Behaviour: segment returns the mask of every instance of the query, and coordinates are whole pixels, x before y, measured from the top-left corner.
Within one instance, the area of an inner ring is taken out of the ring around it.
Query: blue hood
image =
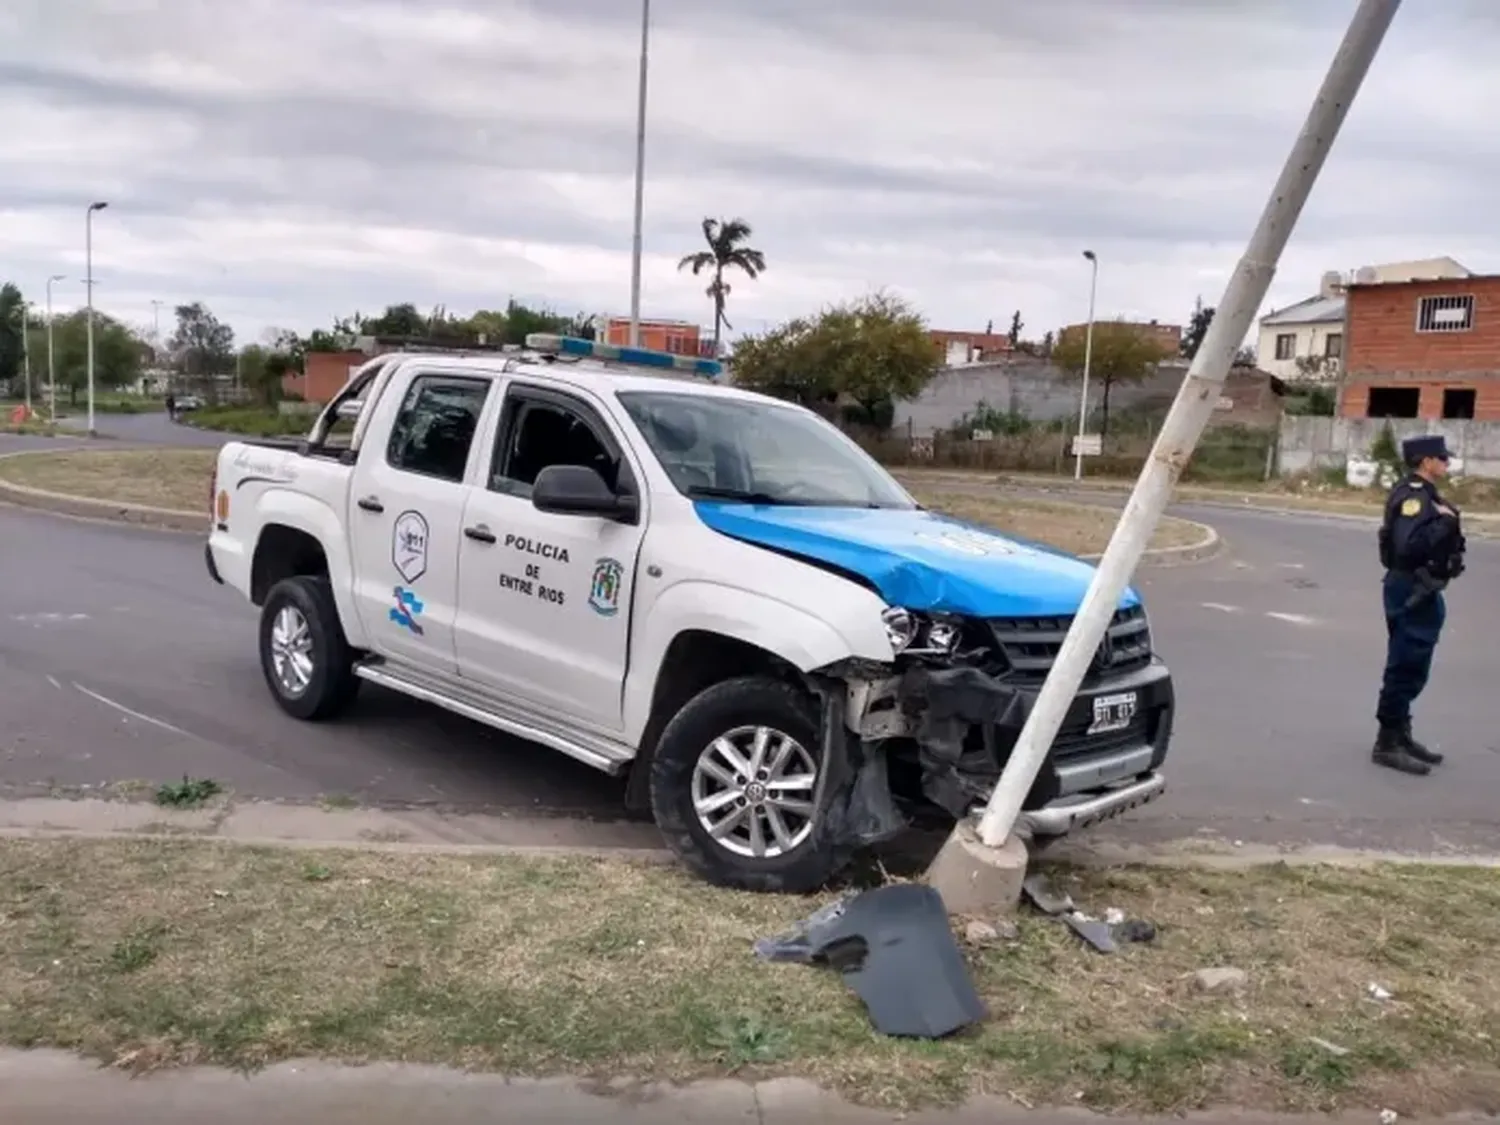
[[[807,506],[767,506],[702,500],[694,503],[698,515],[708,527],[732,538],[837,567],[866,579],[889,604],[914,610],[982,617],[1066,616],[1076,613],[1095,572],[1091,564],[1042,545],[1003,536],[982,527],[925,510],[838,508]],[[1127,587],[1119,608],[1140,604],[1136,590]]]

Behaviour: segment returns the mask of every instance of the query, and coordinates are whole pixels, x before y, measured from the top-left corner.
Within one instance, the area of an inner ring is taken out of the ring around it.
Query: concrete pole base
[[[938,891],[951,914],[993,917],[1012,914],[1019,905],[1029,857],[1025,843],[1013,834],[998,848],[989,848],[981,842],[973,824],[967,819],[959,822],[928,870],[925,881]]]

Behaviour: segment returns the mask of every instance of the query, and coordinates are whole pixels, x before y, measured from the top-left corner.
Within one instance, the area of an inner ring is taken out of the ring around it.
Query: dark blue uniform
[[[1394,485],[1387,499],[1380,535],[1381,563],[1387,568],[1383,583],[1383,602],[1388,635],[1387,657],[1377,709],[1380,732],[1373,755],[1379,763],[1413,773],[1422,773],[1442,760],[1411,736],[1411,706],[1427,684],[1435,649],[1447,616],[1443,590],[1463,569],[1464,540],[1458,510],[1443,500],[1433,482],[1413,472]],[[1424,457],[1448,458],[1442,438],[1418,438],[1405,444],[1408,463],[1419,462]]]

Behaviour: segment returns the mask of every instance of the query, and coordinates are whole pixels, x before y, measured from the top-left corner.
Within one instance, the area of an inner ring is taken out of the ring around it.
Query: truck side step
[[[592,736],[565,735],[544,727],[535,721],[505,714],[490,704],[470,702],[457,697],[434,684],[429,685],[382,662],[366,661],[356,665],[353,672],[361,679],[440,707],[471,720],[512,735],[549,747],[609,775],[619,776],[635,756],[627,746]]]

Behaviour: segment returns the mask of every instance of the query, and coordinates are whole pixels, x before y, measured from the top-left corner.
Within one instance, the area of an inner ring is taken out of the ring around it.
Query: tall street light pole
[[[1075,447],[1075,480],[1081,479],[1083,460],[1083,440],[1086,429],[1088,406],[1088,393],[1091,364],[1092,342],[1095,319],[1095,305],[1098,271],[1098,258],[1092,250],[1084,250],[1083,255],[1091,264],[1091,278],[1081,395],[1079,421]]]
[[[20,304],[23,370],[26,419],[30,419],[32,411],[32,399],[31,376],[29,344],[29,309],[28,304],[23,297]]]
[[[643,205],[650,18],[650,0],[642,0],[642,15],[637,118],[636,155],[634,190],[634,220],[632,258],[629,344],[633,347],[640,347],[640,311],[643,235]]]
[[[47,279],[46,290],[47,312],[47,349],[49,400],[49,407],[52,421],[55,422],[57,417],[56,404],[55,351],[54,347],[52,287],[55,282],[65,280],[65,275],[53,275]]]
[[[153,363],[160,364],[160,310],[164,302],[158,299],[153,299],[151,303],[153,310]]]
[[[87,300],[86,329],[87,409],[87,432],[89,437],[96,437],[95,418],[95,365],[94,320],[92,296],[92,222],[94,213],[108,207],[107,201],[97,201],[90,204],[86,212],[86,277],[85,281]]]

